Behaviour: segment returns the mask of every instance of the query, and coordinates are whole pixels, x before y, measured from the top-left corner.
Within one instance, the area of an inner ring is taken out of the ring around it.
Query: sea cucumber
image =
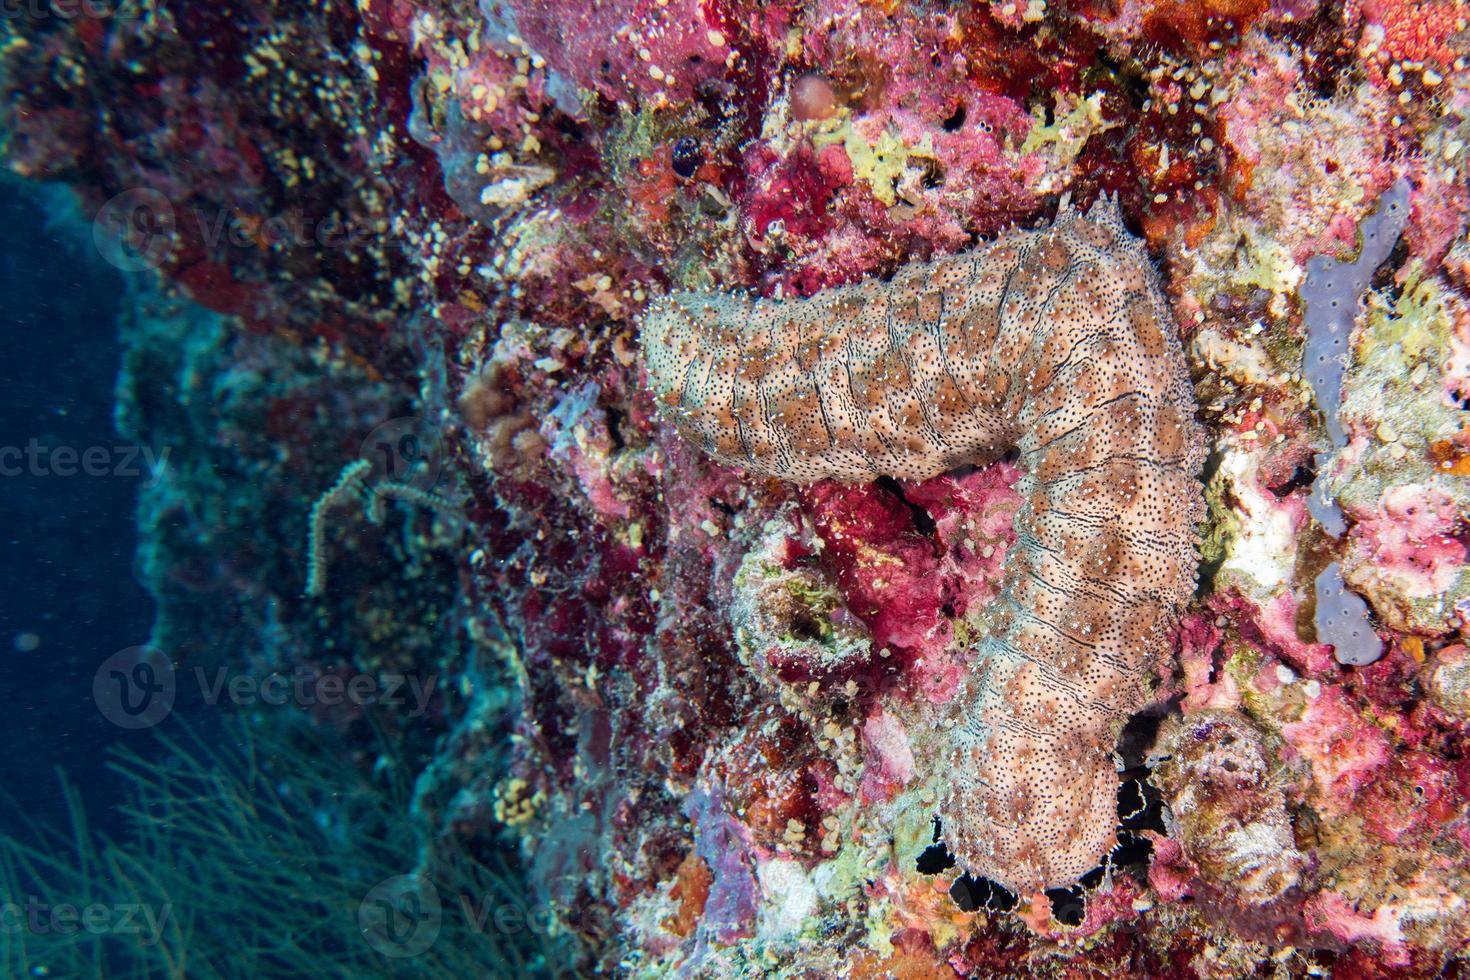
[[[1066,205],[1046,230],[1012,230],[975,251],[903,266],[889,282],[872,280],[788,301],[679,291],[657,300],[643,319],[642,338],[649,378],[662,410],[682,436],[722,462],[790,481],[868,481],[883,475],[917,481],[1015,449],[1027,472],[1018,487],[1028,503],[1017,516],[1017,546],[960,704],[960,716],[934,759],[947,789],[939,807],[945,843],[963,869],[1023,891],[1070,884],[1095,866],[1114,840],[1118,780],[1112,758],[1119,724],[1146,703],[1152,664],[1166,649],[1168,628],[1195,586],[1204,440],[1177,331],[1142,243],[1126,232],[1115,202],[1104,201],[1084,216]]]

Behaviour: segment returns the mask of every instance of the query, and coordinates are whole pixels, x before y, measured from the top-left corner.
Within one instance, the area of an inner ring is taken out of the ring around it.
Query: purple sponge
[[[1333,447],[1340,448],[1347,442],[1339,420],[1342,381],[1348,363],[1349,341],[1361,294],[1367,289],[1376,268],[1386,260],[1408,220],[1409,183],[1401,178],[1382,194],[1377,210],[1362,223],[1362,248],[1353,262],[1339,262],[1321,255],[1309,261],[1305,280],[1298,291],[1304,307],[1307,336],[1303,357],[1304,374],[1312,385]],[[1308,505],[1313,515],[1333,536],[1339,536],[1347,529],[1341,512],[1327,494],[1323,477],[1331,452],[1324,452],[1317,456],[1318,478]]]
[[[1316,605],[1315,622],[1319,642],[1333,644],[1335,658],[1342,664],[1361,666],[1373,663],[1383,655],[1383,647],[1380,639],[1369,621],[1367,603],[1359,596],[1348,589],[1341,576],[1340,564],[1333,562],[1316,579]]]

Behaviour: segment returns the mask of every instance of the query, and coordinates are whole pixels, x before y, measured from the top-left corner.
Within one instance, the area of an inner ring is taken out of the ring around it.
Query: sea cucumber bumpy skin
[[[643,321],[642,336],[649,377],[663,411],[685,438],[722,462],[791,481],[926,479],[960,464],[985,462],[1015,447],[1027,472],[1018,488],[1028,502],[1017,517],[1018,543],[963,697],[963,709],[939,758],[949,792],[939,805],[946,844],[963,869],[1023,891],[1069,884],[1095,866],[1114,840],[1117,778],[1112,759],[1118,724],[1146,703],[1152,663],[1166,648],[1168,628],[1195,586],[1204,439],[1176,330],[1143,246],[1125,231],[1115,204],[1103,201],[1085,216],[1064,206],[1054,225],[1037,231],[1014,230],[976,251],[903,267],[889,282],[869,281],[787,301],[678,291],[654,303]]]

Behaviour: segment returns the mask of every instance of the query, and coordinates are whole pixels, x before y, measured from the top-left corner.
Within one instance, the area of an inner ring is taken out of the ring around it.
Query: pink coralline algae
[[[435,672],[442,695],[412,730],[375,704],[340,727],[354,765],[412,791],[425,876],[466,855],[514,854],[567,970],[642,977],[1438,977],[1464,973],[1470,922],[1470,43],[1465,5],[1451,0],[1019,0],[982,4],[840,0],[376,0],[235,5],[173,0],[138,18],[5,17],[0,23],[3,161],[17,176],[68,183],[138,276],[214,310],[221,350],[167,376],[178,405],[140,401],[128,424],[162,426],[208,507],[143,501],[162,623],[259,621],[242,661]],[[379,422],[408,415],[442,436],[440,492],[453,508],[327,527],[334,563],[320,595],[303,597],[311,509]],[[163,329],[134,339],[133,371],[163,373],[190,341]],[[163,218],[150,232],[108,218],[140,191]],[[1318,272],[1353,269],[1328,318]],[[1361,650],[1326,626],[1350,596]],[[1000,390],[987,424],[965,429],[961,410]],[[351,233],[272,236],[285,220]],[[1331,347],[1330,379],[1310,368]]]
[[[1466,546],[1459,536],[1462,516],[1457,503],[1450,495],[1434,487],[1420,484],[1403,484],[1385,492],[1375,512],[1363,516],[1350,542],[1363,576],[1392,580],[1393,589],[1408,597],[1423,598],[1443,595],[1451,590],[1460,568],[1466,563]]]
[[[1357,793],[1389,760],[1388,744],[1384,735],[1352,708],[1344,695],[1334,689],[1329,689],[1304,705],[1299,720],[1282,725],[1281,736],[1312,766],[1313,776],[1331,810],[1340,813],[1351,810]]]
[[[882,711],[868,718],[863,727],[864,750],[867,761],[863,785],[863,795],[870,801],[888,798],[908,783],[914,773],[915,762],[910,741],[900,722]]]
[[[1360,11],[1364,22],[1359,51],[1369,75],[1379,84],[1397,86],[1404,84],[1406,71],[1426,87],[1436,87],[1446,73],[1462,70],[1464,52],[1452,39],[1465,30],[1465,9],[1462,3],[1451,0],[1425,0],[1405,3],[1392,0],[1362,0],[1352,5]]]
[[[723,80],[740,54],[731,44],[739,38],[720,6],[697,0],[634,0],[626,3],[596,0],[583,4],[546,3],[541,0],[482,0],[493,29],[523,39],[536,56],[575,87],[569,92],[593,92],[613,101],[633,105],[644,99],[676,103],[688,102],[703,85]],[[574,101],[562,107],[575,114],[579,108]]]

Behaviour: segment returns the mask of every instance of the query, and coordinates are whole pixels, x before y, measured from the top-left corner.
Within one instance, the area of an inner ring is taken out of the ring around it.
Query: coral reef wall
[[[1462,972],[1470,938],[1470,54],[1465,5],[1450,0],[154,0],[63,16],[60,3],[5,20],[0,46],[5,162],[15,175],[68,183],[95,217],[98,247],[118,264],[214,311],[174,336],[150,335],[134,371],[177,382],[172,396],[124,391],[124,422],[190,450],[143,510],[154,543],[145,566],[169,622],[223,622],[241,651],[175,651],[179,657],[243,656],[269,634],[275,659],[427,663],[447,676],[422,721],[418,817],[429,854],[517,834],[539,896],[583,967],[627,975],[854,976],[1432,977]],[[772,300],[888,275],[1115,195],[1126,227],[1146,242],[1191,373],[1208,452],[1199,589],[1156,651],[1147,707],[1110,732],[1118,771],[1117,844],[1068,889],[1009,891],[961,872],[936,817],[947,791],[944,720],[975,669],[1009,570],[1026,492],[1027,460],[1004,457],[923,480],[793,485],[712,462],[658,419],[639,343],[641,313],[670,290],[743,290]],[[434,434],[439,478],[415,495],[378,473],[344,471],[375,426],[404,418]],[[392,515],[322,524],[328,553],[307,554],[312,505],[343,474],[399,489]],[[1307,294],[1347,306],[1311,316],[1303,292],[1315,270],[1352,267],[1354,288]],[[485,672],[503,670],[519,690],[510,720],[486,701]],[[215,515],[185,505],[232,491],[246,510]],[[1306,353],[1332,348],[1342,371],[1314,370]],[[1323,526],[1314,492],[1340,513],[1341,528]],[[318,594],[305,595],[313,562],[327,561]],[[1373,217],[1386,191],[1404,214]]]

